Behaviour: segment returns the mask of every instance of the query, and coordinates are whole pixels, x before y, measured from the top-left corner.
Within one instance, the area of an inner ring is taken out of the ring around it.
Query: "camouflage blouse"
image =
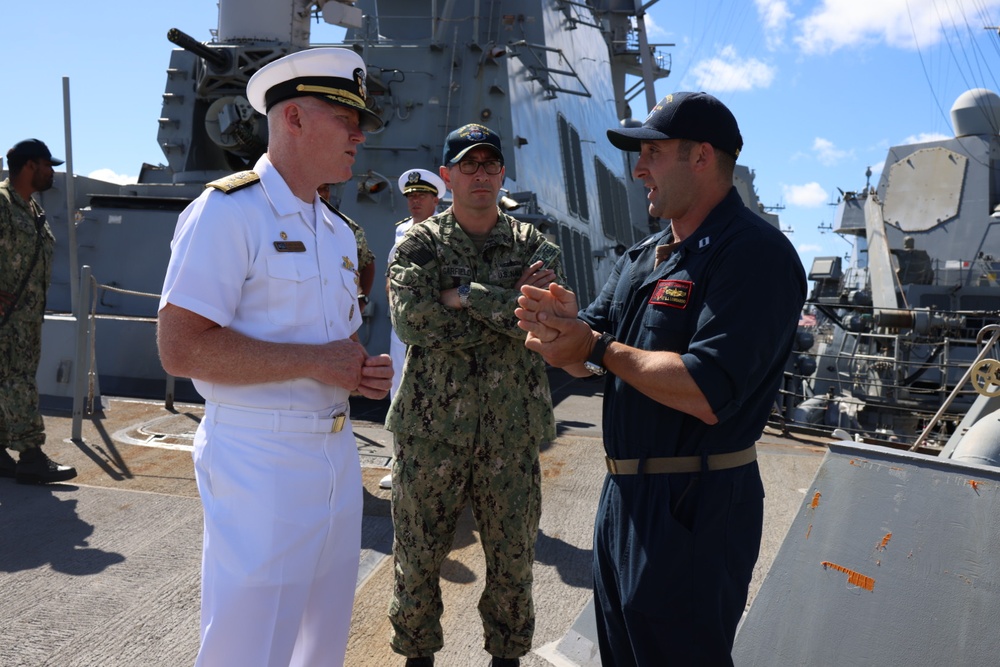
[[[486,445],[536,446],[555,437],[551,400],[543,359],[524,347],[525,332],[517,327],[514,311],[519,293],[514,287],[535,252],[548,241],[535,227],[502,213],[480,251],[458,224],[451,208],[412,227],[402,242],[389,269],[391,322],[400,339],[409,345],[399,389],[387,415],[386,429],[470,446],[478,433]],[[438,302],[441,291],[464,284],[471,285],[467,308],[458,311]],[[558,257],[550,265],[556,272],[557,280],[565,282]]]
[[[47,287],[50,279],[53,250],[55,239],[44,217],[41,207],[31,200],[27,201],[18,194],[7,179],[0,183],[0,322],[9,315],[7,323],[0,332],[0,375],[27,373],[33,376],[38,364]],[[19,296],[18,291],[23,282],[24,287]],[[28,270],[32,274],[25,282]]]

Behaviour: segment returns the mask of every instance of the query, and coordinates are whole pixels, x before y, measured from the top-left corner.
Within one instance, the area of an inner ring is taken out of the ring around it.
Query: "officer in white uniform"
[[[389,252],[387,264],[391,264],[395,256],[397,248],[408,230],[415,224],[423,221],[435,213],[440,199],[444,197],[447,191],[444,181],[436,174],[424,169],[411,169],[403,172],[398,181],[398,187],[406,199],[411,216],[396,225],[394,244]],[[406,345],[400,341],[393,329],[390,341],[390,354],[394,368],[401,369],[405,358]],[[394,397],[399,385],[399,373],[393,377],[390,399]]]
[[[411,169],[403,172],[399,178],[397,184],[400,191],[406,199],[410,217],[399,222],[396,226],[394,243],[388,254],[387,265],[392,263],[399,245],[408,230],[415,224],[423,221],[435,213],[438,204],[447,192],[446,184],[436,173],[423,169]],[[402,370],[407,346],[397,337],[395,330],[390,331],[390,352],[393,368]],[[392,384],[389,394],[391,400],[398,390],[401,373],[396,372],[393,377]],[[387,489],[391,488],[391,473],[384,476],[380,481],[380,488]],[[389,296],[389,286],[387,277],[386,290]]]
[[[158,342],[163,367],[173,375],[192,378],[207,406],[194,443],[195,472],[204,510],[201,642],[197,666],[281,667],[343,664],[359,559],[363,493],[357,451],[348,415],[348,398],[352,390],[375,400],[384,397],[391,384],[392,368],[388,355],[369,356],[354,334],[362,322],[357,300],[357,245],[343,216],[319,199],[317,186],[347,181],[364,133],[383,124],[366,106],[365,65],[355,51],[338,48],[319,48],[293,53],[262,68],[248,81],[247,96],[254,109],[268,116],[269,148],[252,169],[215,182],[179,216],[160,304]]]

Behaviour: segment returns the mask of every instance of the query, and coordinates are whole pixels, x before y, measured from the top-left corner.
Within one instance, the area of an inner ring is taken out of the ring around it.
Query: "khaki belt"
[[[616,475],[632,475],[640,473],[639,467],[640,461],[644,464],[641,473],[646,474],[687,473],[701,472],[702,468],[702,456],[683,456],[681,457],[663,457],[643,459],[613,459],[606,456],[606,462],[609,473]],[[712,471],[728,469],[746,465],[756,460],[756,449],[753,445],[745,449],[735,452],[707,456],[707,470]]]

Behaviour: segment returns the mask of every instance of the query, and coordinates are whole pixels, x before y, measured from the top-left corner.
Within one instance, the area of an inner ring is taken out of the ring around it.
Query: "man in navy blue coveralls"
[[[578,376],[606,373],[603,428],[608,470],[596,519],[594,542],[595,607],[603,666],[732,665],[731,646],[744,608],[761,538],[764,494],[754,447],[771,410],[807,291],[804,272],[795,250],[782,233],[746,208],[732,184],[734,165],[743,143],[735,118],[721,102],[705,93],[677,93],[660,100],[640,128],[608,130],[608,138],[618,149],[640,152],[632,174],[649,188],[649,213],[670,223],[623,254],[597,300],[579,313],[575,294],[554,283],[546,290],[524,287],[516,312],[527,335],[526,346],[541,353],[548,362]]]

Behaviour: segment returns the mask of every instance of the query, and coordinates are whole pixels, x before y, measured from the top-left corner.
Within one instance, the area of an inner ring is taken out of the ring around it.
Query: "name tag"
[[[275,241],[274,244],[275,249],[279,252],[306,252],[306,247],[304,243],[300,241]]]
[[[653,291],[649,301],[649,305],[659,305],[683,309],[688,305],[693,285],[692,281],[674,280],[660,280],[657,284]]]

